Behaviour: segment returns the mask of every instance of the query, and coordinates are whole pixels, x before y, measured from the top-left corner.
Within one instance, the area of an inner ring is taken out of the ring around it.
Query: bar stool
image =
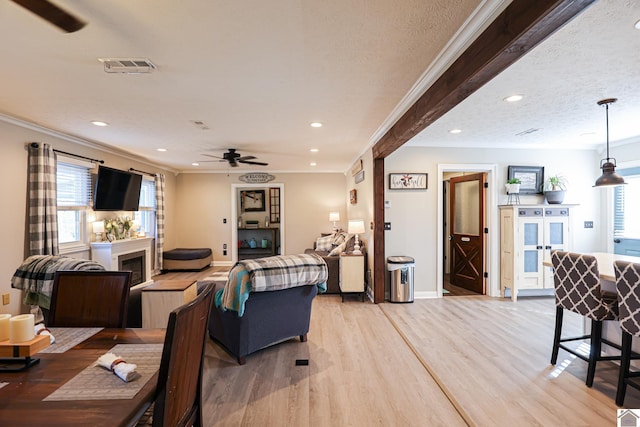
[[[626,391],[626,386],[630,385],[635,388],[640,389],[640,385],[630,381],[631,378],[640,377],[640,371],[630,371],[630,360],[639,358],[637,354],[632,353],[631,346],[633,336],[640,336],[640,264],[622,261],[615,261],[614,266],[616,278],[616,285],[618,297],[620,326],[622,334],[622,353],[616,397],[616,403],[619,407],[623,405]]]
[[[601,349],[603,343],[620,350],[620,346],[602,338],[602,322],[606,320],[616,320],[618,316],[618,309],[617,298],[615,294],[604,295],[601,289],[597,261],[595,257],[588,255],[554,250],[551,254],[554,271],[554,281],[556,305],[556,319],[551,364],[556,364],[559,348],[563,349],[588,363],[586,383],[588,387],[592,387],[595,374],[596,362],[603,360],[620,360],[620,356],[602,356]],[[591,334],[576,337],[562,338],[562,329],[563,313],[565,309],[574,312],[591,319]],[[586,339],[590,339],[590,352],[588,357],[561,343]]]

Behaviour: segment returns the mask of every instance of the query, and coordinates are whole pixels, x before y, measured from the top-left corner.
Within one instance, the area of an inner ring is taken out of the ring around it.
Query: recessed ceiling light
[[[195,162],[191,164],[193,165],[191,166],[199,166],[199,163]]]
[[[319,128],[323,126],[323,124],[319,122],[314,122],[310,123],[310,126],[315,128]]]
[[[516,95],[509,96],[503,99],[506,102],[516,102],[522,100],[524,96],[520,94],[514,94]]]
[[[448,133],[454,134],[458,134],[462,132],[462,130],[460,129],[452,129],[448,131],[450,132]]]
[[[640,30],[640,20],[639,20],[635,23],[634,28]]]
[[[309,150],[311,151],[309,152],[315,153],[319,152],[319,149],[315,148],[313,148]]]
[[[317,165],[316,162],[312,162],[311,161],[310,166],[316,166]]]
[[[108,126],[108,123],[107,123],[103,121],[99,121],[95,120],[97,121],[92,121],[91,123],[96,126],[105,127],[103,126]]]
[[[168,150],[165,148],[158,148],[157,151],[161,152],[165,152]]]

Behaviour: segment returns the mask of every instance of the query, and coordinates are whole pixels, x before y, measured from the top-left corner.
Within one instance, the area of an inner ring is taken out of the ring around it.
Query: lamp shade
[[[339,212],[330,212],[329,217],[329,221],[340,221],[340,216]]]
[[[103,233],[105,230],[103,221],[96,221],[92,223],[93,232],[96,233]]]
[[[363,233],[365,232],[365,228],[364,221],[361,219],[357,219],[355,220],[349,220],[348,225],[348,233],[351,234],[358,234]]]

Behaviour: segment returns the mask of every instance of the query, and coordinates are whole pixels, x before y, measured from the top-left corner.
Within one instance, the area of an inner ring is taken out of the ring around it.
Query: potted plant
[[[545,182],[544,187],[544,194],[548,204],[562,204],[565,195],[567,179],[562,176],[558,175],[553,175],[548,178]]]
[[[507,194],[518,194],[520,189],[521,181],[520,179],[516,178],[510,178],[505,185],[506,190]]]

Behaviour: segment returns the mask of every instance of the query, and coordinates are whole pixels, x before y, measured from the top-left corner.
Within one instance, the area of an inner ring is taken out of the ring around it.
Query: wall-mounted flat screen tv
[[[137,211],[139,207],[139,202],[142,179],[142,175],[103,166],[99,166],[96,182],[93,201],[93,209],[97,211]]]

